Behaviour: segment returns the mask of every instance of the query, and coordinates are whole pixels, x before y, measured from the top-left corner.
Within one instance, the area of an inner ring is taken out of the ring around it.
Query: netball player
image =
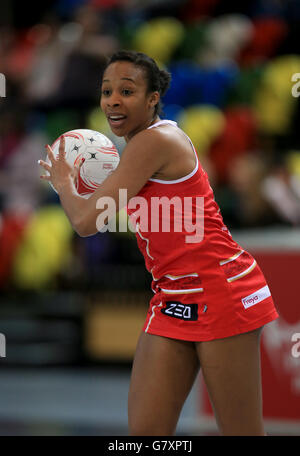
[[[82,198],[76,192],[73,179],[73,171],[64,158],[64,138],[61,139],[59,155],[57,159],[48,145],[48,153],[52,166],[41,160],[41,166],[51,174],[43,178],[51,181],[59,195],[62,206],[75,230],[83,237],[97,233],[96,220],[102,210],[95,208],[98,198],[109,196],[114,199],[119,210],[119,189],[127,189],[128,205],[134,196],[142,196],[148,203],[148,214],[151,221],[151,201],[152,197],[192,198],[191,212],[195,215],[200,200],[204,210],[204,234],[195,242],[187,242],[187,231],[183,228],[180,233],[170,227],[170,232],[144,230],[135,215],[135,208],[128,208],[129,215],[136,224],[136,235],[139,247],[144,255],[146,267],[153,276],[152,289],[154,293],[134,357],[128,401],[129,431],[131,435],[174,435],[180,412],[201,367],[221,435],[264,435],[260,363],[260,337],[263,326],[278,316],[264,276],[254,258],[233,240],[223,221],[206,174],[198,160],[196,152],[190,140],[174,121],[160,120],[160,100],[169,86],[170,76],[166,71],[160,70],[152,59],[141,53],[122,51],[112,56],[105,70],[102,82],[101,107],[114,134],[125,138],[126,144],[118,167],[89,199]],[[174,222],[178,214],[170,210],[170,222]]]

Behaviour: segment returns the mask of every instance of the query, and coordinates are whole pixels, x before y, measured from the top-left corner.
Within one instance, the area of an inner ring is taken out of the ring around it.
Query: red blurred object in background
[[[12,269],[16,251],[22,241],[23,237],[23,233],[27,223],[29,216],[19,216],[15,214],[8,214],[1,217],[0,236],[0,289],[4,289],[9,288],[9,282],[12,275]]]
[[[188,23],[198,22],[199,20],[211,15],[215,7],[219,2],[221,0],[201,0],[203,1],[195,0],[190,0],[185,3],[180,13],[180,19]]]
[[[274,18],[265,18],[253,21],[253,33],[252,38],[246,47],[241,52],[236,61],[242,66],[245,66],[267,60],[276,54],[276,50],[288,32],[288,26],[283,20]]]
[[[255,146],[256,132],[256,122],[252,112],[249,108],[245,108],[232,108],[224,111],[225,118],[226,120],[225,127],[222,133],[212,145],[209,152],[209,156],[213,163],[217,174],[217,179],[219,184],[226,183],[229,169],[234,158],[243,154],[250,150]]]

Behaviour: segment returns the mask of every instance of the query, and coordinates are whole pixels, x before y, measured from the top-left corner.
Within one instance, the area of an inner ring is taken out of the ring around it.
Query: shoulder
[[[192,158],[194,165],[194,153],[191,154],[191,149],[186,137],[182,130],[172,127],[174,126],[162,126],[143,130],[139,132],[131,138],[123,150],[119,165],[116,171],[120,174],[135,175],[135,179],[141,180],[143,178],[145,182],[151,177],[158,176],[162,178],[171,179],[174,174],[186,174],[185,170],[189,163],[186,163],[187,157]],[[182,166],[185,169],[181,170]]]
[[[171,145],[170,137],[157,128],[143,130],[134,135],[128,142],[122,152],[119,165],[107,180],[107,186],[110,182],[112,186],[116,185],[123,188],[127,188],[130,195],[135,196],[145,183],[156,173],[170,163],[172,155],[171,150]]]
[[[164,126],[158,127],[143,130],[135,135],[129,142],[146,142],[150,141],[152,145],[154,144],[161,145],[159,144],[168,145],[172,145],[174,142],[174,137],[176,137],[178,133],[175,131],[174,127]]]
[[[162,126],[143,130],[135,135],[128,143],[125,149],[132,150],[137,148],[145,153],[150,153],[154,154],[157,153],[161,156],[168,157],[170,151],[180,147],[180,142],[177,141],[180,137],[180,130],[173,127],[167,126]]]

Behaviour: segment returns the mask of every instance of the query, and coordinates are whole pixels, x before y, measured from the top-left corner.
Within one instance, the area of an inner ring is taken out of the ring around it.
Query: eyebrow
[[[135,84],[135,81],[132,79],[130,78],[124,77],[120,79],[123,80],[127,80]],[[109,82],[111,81],[107,79],[103,79],[102,83],[103,82]]]

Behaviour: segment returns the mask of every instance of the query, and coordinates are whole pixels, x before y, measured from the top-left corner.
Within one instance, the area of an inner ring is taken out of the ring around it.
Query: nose
[[[116,107],[120,106],[120,103],[119,102],[116,102],[112,103],[108,103],[107,105],[110,107]]]
[[[111,93],[111,95],[107,101],[107,105],[110,107],[115,107],[120,106],[120,99],[118,95],[113,93],[112,95]]]

